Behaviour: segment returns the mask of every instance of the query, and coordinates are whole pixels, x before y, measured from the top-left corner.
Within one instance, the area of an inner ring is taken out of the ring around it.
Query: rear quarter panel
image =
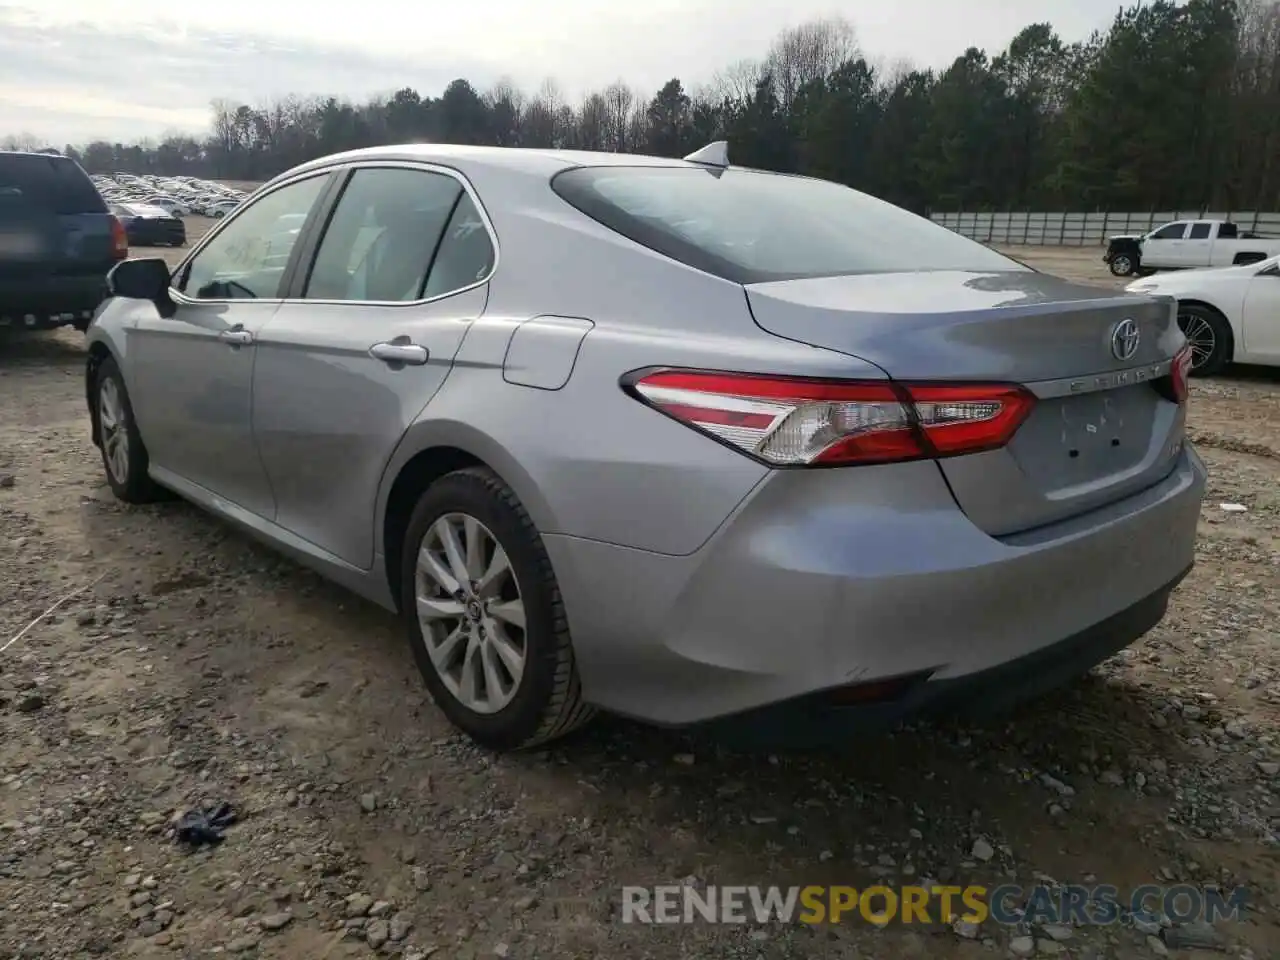
[[[751,320],[743,288],[676,263],[612,233],[559,200],[541,175],[516,176],[505,170],[500,177],[471,176],[500,237],[500,257],[485,316],[473,325],[456,359],[454,369],[395,460],[405,462],[414,450],[449,441],[486,461],[508,480],[543,533],[571,535],[672,555],[691,554],[710,537],[733,509],[770,471],[764,465],[644,406],[623,391],[619,379],[629,372],[658,365],[827,376],[884,378],[881,370],[855,358],[782,340],[760,331]],[[514,331],[523,323],[542,314],[589,320],[593,326],[583,339],[568,382],[557,390],[506,382],[501,367]]]

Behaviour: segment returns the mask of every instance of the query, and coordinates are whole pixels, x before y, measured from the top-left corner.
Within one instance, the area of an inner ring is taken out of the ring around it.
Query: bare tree
[[[873,74],[877,79],[880,89],[887,90],[892,90],[906,77],[918,68],[908,57],[896,57],[891,60],[884,57],[877,57],[869,64],[872,68]]]
[[[715,74],[703,91],[708,100],[719,103],[726,99],[743,100],[753,94],[766,69],[764,64],[757,60],[741,58]]]
[[[844,62],[857,56],[858,50],[854,29],[846,19],[836,17],[814,20],[784,30],[774,42],[766,63],[776,85],[776,93],[783,110],[788,109],[794,100],[796,94],[806,83],[826,77]]]
[[[1280,0],[1241,0],[1238,10],[1237,52],[1231,102],[1235,115],[1235,168],[1237,175],[1236,192],[1242,196],[1242,201],[1261,209],[1280,193],[1280,78]]]
[[[606,88],[603,94],[605,105],[605,134],[604,139],[605,149],[617,152],[625,152],[633,147],[629,144],[630,118],[637,101],[635,94],[630,87],[621,81],[617,81]]]
[[[510,77],[502,77],[482,98],[491,111],[495,138],[499,146],[516,146],[522,144],[523,125],[526,103],[525,96]]]
[[[20,133],[15,135],[9,135],[0,140],[0,149],[13,151],[34,152],[38,151],[47,144],[30,133]]]
[[[596,92],[587,95],[579,109],[578,118],[578,147],[587,150],[599,151],[605,149],[610,133],[610,107],[603,93]]]

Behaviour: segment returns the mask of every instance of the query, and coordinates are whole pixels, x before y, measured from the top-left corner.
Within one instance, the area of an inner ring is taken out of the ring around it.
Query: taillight
[[[1192,347],[1187,343],[1178,353],[1172,361],[1170,373],[1174,401],[1180,404],[1186,402],[1189,395],[1189,380],[1192,361]]]
[[[747,454],[779,466],[866,464],[960,455],[998,448],[1006,444],[1025,420],[1036,398],[1021,386],[1002,384],[950,384],[817,380],[730,373],[663,370],[628,379],[624,385],[642,402]]]
[[[122,260],[127,258],[129,250],[126,229],[117,217],[111,216],[111,227],[112,251],[114,259]]]

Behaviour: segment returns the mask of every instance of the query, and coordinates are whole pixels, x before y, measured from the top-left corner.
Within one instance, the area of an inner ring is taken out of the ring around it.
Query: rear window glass
[[[685,264],[741,284],[868,273],[956,270],[990,272],[1021,272],[1030,269],[975,242],[884,201],[828,181],[738,169],[716,172],[687,167],[578,167],[555,176],[551,186],[567,202],[614,231]]]
[[[0,196],[20,198],[41,209],[61,215],[107,212],[105,202],[88,176],[79,165],[66,158],[35,154],[0,154]]]

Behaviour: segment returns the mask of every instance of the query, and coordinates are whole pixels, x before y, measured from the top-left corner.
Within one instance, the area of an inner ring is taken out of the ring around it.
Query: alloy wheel
[[[102,382],[99,392],[99,420],[102,448],[106,455],[107,467],[115,481],[122,485],[127,484],[129,468],[129,442],[125,410],[119,387],[113,378],[107,377]]]
[[[1217,344],[1216,334],[1211,324],[1200,314],[1179,311],[1178,324],[1187,339],[1192,351],[1192,369],[1200,369],[1213,354]]]
[[[416,612],[427,652],[444,687],[463,706],[479,714],[495,714],[514,700],[524,673],[527,655],[525,606],[520,586],[506,553],[494,534],[476,518],[464,513],[449,513],[438,518],[428,529],[418,550],[414,579]]]

